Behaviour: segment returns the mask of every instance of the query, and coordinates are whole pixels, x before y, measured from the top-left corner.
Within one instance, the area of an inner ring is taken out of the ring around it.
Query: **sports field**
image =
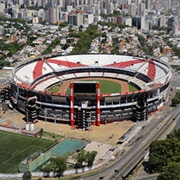
[[[108,94],[115,93],[119,93],[123,90],[121,90],[121,85],[118,83],[111,80],[98,80],[98,81],[100,84],[101,90],[101,94]],[[61,86],[62,85],[58,84],[56,85],[55,85],[48,89],[48,92],[53,92],[58,93],[59,90]],[[70,94],[70,88],[69,85],[66,91],[66,94]],[[88,81],[93,81],[91,80],[85,80]]]
[[[105,80],[100,79],[95,81],[98,81],[100,84],[100,88],[101,86],[100,90],[101,92],[99,93],[104,94],[120,93],[122,92],[122,88],[120,83],[117,81],[110,80],[104,79]],[[47,89],[47,92],[51,92],[58,93],[62,85],[62,84],[57,83],[59,84],[54,85]],[[129,92],[136,91],[137,89],[137,88],[130,84],[127,84],[129,89]],[[66,94],[70,94],[70,89],[69,84],[66,90]],[[92,79],[90,80],[86,79],[86,81],[92,81]]]
[[[129,90],[130,92],[135,91],[137,91],[137,88],[130,84],[129,85]]]
[[[0,131],[0,173],[10,173],[17,172],[19,163],[27,157],[33,153],[37,152],[41,152],[46,149],[50,147],[55,143],[51,141],[41,139],[30,137],[25,136],[13,133],[6,132],[2,131]]]

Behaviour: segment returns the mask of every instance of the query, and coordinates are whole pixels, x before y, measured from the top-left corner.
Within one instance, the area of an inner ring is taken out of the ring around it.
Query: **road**
[[[128,174],[132,169],[132,168],[136,166],[137,162],[139,162],[145,155],[151,142],[154,140],[158,139],[162,136],[167,132],[174,122],[175,117],[177,118],[179,115],[180,106],[174,110],[173,113],[164,119],[161,124],[160,124],[153,130],[154,129],[150,129],[153,131],[147,131],[149,132],[149,136],[148,134],[144,135],[146,136],[144,140],[140,140],[136,145],[135,147],[134,147],[126,154],[125,159],[126,159],[125,163],[121,162],[119,164],[118,168],[119,172],[117,174],[113,173],[115,174],[110,178],[112,179],[116,179],[120,180],[122,176],[123,177],[126,177]]]
[[[131,148],[131,149],[122,156],[117,156],[115,161],[114,162],[110,162],[104,166],[99,170],[96,171],[90,175],[84,175],[77,179],[93,180],[101,179],[99,178],[101,177],[106,180],[117,179],[122,179],[122,175],[127,175],[128,171],[132,170],[132,166],[136,165],[144,156],[147,152],[150,144],[153,140],[158,139],[165,134],[172,125],[173,124],[172,117],[173,116],[177,114],[178,114],[180,108],[179,106],[173,111],[172,112],[167,105],[167,108],[169,112],[164,113],[164,114],[168,114],[169,113],[170,115],[163,116],[159,119],[155,118],[152,122],[145,126],[143,133],[143,138],[139,139],[136,143],[135,142]],[[171,83],[172,88],[173,87],[180,87],[180,80],[179,82],[180,75],[175,73]],[[171,96],[175,95],[171,91]],[[115,174],[115,170],[117,170],[116,172]]]
[[[146,126],[144,131],[143,138],[139,139],[131,148],[128,152],[121,157],[117,157],[115,162],[112,163],[106,166],[105,166],[100,170],[99,171],[87,176],[81,177],[81,179],[89,180],[102,178],[107,180],[114,179],[118,179],[118,180],[122,179],[122,176],[126,176],[139,161],[144,157],[148,150],[148,148],[150,144],[153,140],[158,139],[163,135],[165,134],[167,130],[171,127],[174,121],[173,118],[178,115],[179,115],[180,106],[178,106],[175,110],[171,112],[171,114],[166,117],[162,117],[162,119],[160,120],[154,120],[147,126]]]

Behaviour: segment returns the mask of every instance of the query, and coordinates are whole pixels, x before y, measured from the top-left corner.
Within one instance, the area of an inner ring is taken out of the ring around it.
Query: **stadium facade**
[[[99,126],[103,123],[106,123],[128,119],[133,119],[137,121],[142,121],[147,120],[149,114],[165,105],[168,99],[168,92],[172,76],[171,68],[164,62],[145,58],[117,55],[106,55],[88,54],[86,55],[77,55],[61,56],[38,59],[23,62],[14,69],[11,79],[10,86],[8,90],[11,105],[15,107],[26,115],[27,121],[32,121],[37,118],[42,119],[70,124],[73,127],[77,127],[85,129],[92,124]],[[100,83],[97,81],[93,81],[79,82],[83,78],[106,78],[124,81],[136,87],[138,91],[130,92],[119,92],[111,94],[100,94]],[[70,94],[62,93],[49,93],[47,89],[58,83],[63,83],[70,80]]]

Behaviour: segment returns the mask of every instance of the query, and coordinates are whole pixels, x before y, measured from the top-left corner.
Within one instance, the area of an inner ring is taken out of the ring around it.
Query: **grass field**
[[[52,93],[50,92],[58,93],[59,90],[61,86],[61,84],[56,84],[47,89],[47,92]]]
[[[121,86],[120,84],[111,80],[98,80],[98,81],[100,84],[100,93],[103,94],[119,93],[122,91]],[[70,94],[70,88],[69,86],[66,92],[68,94]],[[88,81],[93,81],[91,80],[85,80]]]
[[[129,90],[130,92],[135,91],[139,90],[138,89],[132,85],[130,83],[129,85]]]
[[[19,163],[27,157],[33,153],[41,151],[41,152],[56,143],[46,140],[35,138],[29,137],[22,135],[1,131],[0,132],[0,173],[10,173],[17,172]]]
[[[111,80],[99,80],[97,81],[101,83],[100,84],[101,94],[105,94],[120,93],[122,92],[122,89],[120,84]],[[58,92],[61,86],[60,84],[57,84],[53,86],[46,91],[51,92],[59,93]],[[135,91],[137,91],[137,88],[130,84],[127,86],[129,86],[129,90],[130,92]],[[70,94],[70,87],[68,87],[66,93],[66,94]],[[88,81],[93,81],[91,80],[85,80]]]
[[[121,90],[121,85],[119,83],[109,80],[98,80],[99,83],[100,81],[101,93],[102,94],[108,94],[115,93],[119,93],[123,90]],[[60,85],[58,84],[53,86],[46,91],[51,92],[53,92],[57,93],[59,91],[60,87]],[[70,87],[68,87],[66,93],[66,94],[70,94]],[[91,80],[85,80],[88,81],[93,81]]]
[[[121,86],[119,83],[109,80],[98,80],[98,81],[100,84],[100,88],[101,94],[107,94],[116,93],[120,93],[122,91]]]

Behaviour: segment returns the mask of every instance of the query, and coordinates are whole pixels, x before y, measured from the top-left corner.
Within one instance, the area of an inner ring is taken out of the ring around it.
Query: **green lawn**
[[[135,91],[139,90],[138,89],[132,85],[130,83],[129,85],[129,90],[130,92]]]
[[[122,92],[122,89],[120,84],[111,80],[95,80],[101,83],[100,84],[101,94],[105,94],[120,93]],[[53,92],[58,93],[59,90],[61,85],[59,84],[53,86],[46,91],[50,92]],[[137,88],[130,84],[129,85],[129,90],[130,92],[135,91],[137,91]],[[70,94],[70,87],[68,87],[66,93],[66,94]],[[91,80],[85,80],[88,81],[93,81]]]
[[[33,153],[42,151],[48,148],[54,144],[56,144],[54,142],[46,140],[35,138],[8,132],[0,131],[0,173],[10,173],[17,172],[19,163],[27,157],[31,155]]]
[[[120,93],[122,91],[121,86],[119,83],[109,80],[98,80],[98,81],[100,84],[100,88],[101,94],[105,94]]]
[[[121,86],[120,84],[111,80],[95,80],[100,83],[100,92],[101,94],[105,94],[120,93],[122,91]],[[66,92],[68,94],[70,94],[70,89],[69,86]],[[91,80],[85,80],[88,81],[93,81]]]
[[[58,134],[54,135],[56,134],[52,133],[44,131],[43,133],[43,137],[44,137],[49,140],[53,140],[51,141],[55,140],[55,137],[58,142],[61,141],[64,136],[62,136]]]
[[[59,90],[61,86],[61,84],[56,84],[52,86],[47,89],[47,92],[52,93],[50,92],[58,93]]]

